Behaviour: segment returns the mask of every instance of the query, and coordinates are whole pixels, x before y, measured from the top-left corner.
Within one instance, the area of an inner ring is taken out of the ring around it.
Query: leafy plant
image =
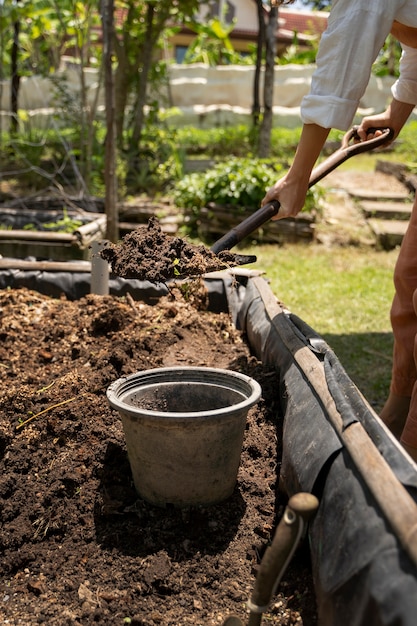
[[[82,220],[77,219],[72,217],[68,215],[67,209],[64,206],[63,211],[63,216],[55,221],[51,222],[46,222],[42,224],[42,230],[47,231],[66,233],[72,233],[79,228],[83,224]],[[27,223],[23,228],[23,230],[40,230],[37,226],[32,223]]]
[[[266,189],[273,185],[282,175],[284,168],[283,164],[271,160],[251,159],[232,159],[222,162],[206,172],[189,174],[176,184],[173,194],[176,205],[184,208],[193,209],[196,214],[201,208],[212,202],[222,205],[235,207],[243,212],[245,208],[252,207],[258,208],[265,194]],[[319,187],[308,192],[305,210],[311,210],[317,207],[319,198],[322,193]]]
[[[84,223],[80,220],[69,216],[67,211],[65,207],[63,209],[63,216],[59,219],[54,222],[49,222],[42,224],[46,231],[47,230],[71,233],[79,228]]]
[[[175,131],[162,128],[154,125],[145,129],[141,147],[137,152],[134,160],[127,154],[127,160],[135,167],[130,167],[126,179],[126,186],[131,193],[144,192],[151,195],[166,191],[172,184],[182,176],[184,157],[182,149],[178,145]]]
[[[229,36],[235,27],[235,22],[230,26],[225,25],[218,17],[214,17],[204,24],[195,21],[191,21],[187,24],[197,35],[187,50],[184,60],[185,63],[196,63],[201,62],[214,66],[226,63],[236,63],[241,56],[235,52]]]
[[[219,163],[214,168],[202,173],[194,173],[186,176],[175,186],[174,197],[177,204],[186,208],[192,208],[199,209],[211,202],[238,207],[258,206],[264,195],[266,187],[272,185],[282,167],[267,161],[244,159],[231,159],[226,162]]]

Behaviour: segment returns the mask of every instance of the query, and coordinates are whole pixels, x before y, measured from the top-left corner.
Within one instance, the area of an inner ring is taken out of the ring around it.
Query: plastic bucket
[[[188,506],[213,504],[230,497],[236,484],[248,409],[257,403],[261,395],[260,385],[250,377],[233,371],[201,367],[172,367],[142,371],[116,381],[108,387],[107,396],[110,406],[118,411],[122,420],[128,456],[136,489],[140,496],[156,505]]]

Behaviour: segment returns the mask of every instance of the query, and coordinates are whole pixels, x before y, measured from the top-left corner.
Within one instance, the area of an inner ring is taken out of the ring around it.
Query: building
[[[214,0],[201,4],[198,15],[198,20],[202,22],[207,21],[211,18],[217,17],[230,26],[235,20],[235,26],[230,36],[234,50],[242,54],[248,53],[257,41],[258,27],[257,5],[255,0]],[[302,48],[311,46],[312,42],[318,39],[327,26],[328,13],[296,10],[286,7],[279,7],[279,23],[276,35],[277,47],[277,56],[283,53],[288,46],[292,44],[296,34],[298,45]],[[181,63],[184,58],[187,48],[196,36],[189,28],[183,27],[179,32],[172,36],[170,43],[171,54],[177,63]],[[264,12],[269,11],[266,6]]]

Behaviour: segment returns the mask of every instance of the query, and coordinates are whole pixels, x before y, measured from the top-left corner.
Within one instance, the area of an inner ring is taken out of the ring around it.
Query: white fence
[[[176,125],[190,124],[205,127],[238,123],[250,115],[253,98],[254,66],[225,66],[213,67],[203,64],[170,66],[170,82],[164,100],[164,105],[173,109],[169,121]],[[275,67],[274,106],[275,124],[291,126],[299,124],[299,107],[303,96],[308,92],[314,65],[287,65]],[[26,111],[31,124],[35,126],[47,126],[55,105],[55,87],[50,79],[37,76],[22,78],[19,99],[19,109]],[[383,111],[390,97],[390,89],[393,82],[392,78],[377,78],[373,76],[360,105],[359,115]],[[66,77],[69,89],[77,93],[80,89],[79,71],[72,64],[67,64],[59,74]],[[2,117],[7,119],[10,115],[10,82],[1,82],[0,87],[0,109]],[[88,99],[93,102],[99,87],[97,71],[88,68],[85,72],[85,80],[88,87]],[[104,93],[100,90],[98,101],[101,111],[104,106]]]

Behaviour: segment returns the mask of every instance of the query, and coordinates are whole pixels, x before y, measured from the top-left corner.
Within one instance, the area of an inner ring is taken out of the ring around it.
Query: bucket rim
[[[191,412],[155,411],[143,408],[136,408],[120,399],[121,392],[131,390],[135,381],[159,382],[163,384],[179,382],[188,383],[198,382],[202,384],[209,384],[215,380],[218,384],[220,380],[229,381],[235,380],[242,384],[247,386],[248,395],[239,402],[231,405],[213,410],[197,411],[192,413],[200,418],[214,418],[213,412],[218,417],[244,411],[248,411],[250,407],[256,404],[262,396],[262,390],[260,384],[253,378],[243,373],[228,369],[202,366],[173,366],[169,367],[155,368],[138,371],[118,379],[109,385],[106,392],[107,400],[112,408],[122,413],[133,415],[139,418],[141,416],[156,419],[191,419]],[[175,374],[185,373],[185,377],[174,380],[160,380],[165,376]],[[212,380],[205,381],[195,378],[199,374],[212,375]],[[230,386],[235,391],[243,391]]]

